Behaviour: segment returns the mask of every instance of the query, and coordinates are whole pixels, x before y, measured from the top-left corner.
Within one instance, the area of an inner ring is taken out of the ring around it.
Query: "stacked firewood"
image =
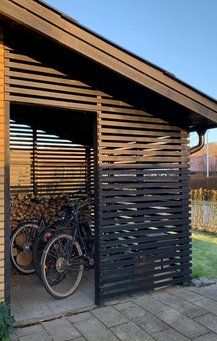
[[[38,205],[30,200],[36,198],[31,194],[11,194],[10,199],[10,210],[11,228],[14,229],[22,222],[29,219],[38,219],[40,216],[40,212],[39,205]],[[41,206],[45,215],[48,224],[56,214],[58,210],[67,200],[67,196],[59,195],[43,195],[44,202]],[[86,220],[91,221],[91,209],[92,201],[91,197],[88,201],[89,206],[85,207],[84,214],[87,217]],[[83,204],[81,201],[81,207]]]

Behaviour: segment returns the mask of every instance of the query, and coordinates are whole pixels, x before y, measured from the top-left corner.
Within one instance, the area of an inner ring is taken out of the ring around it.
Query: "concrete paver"
[[[39,333],[31,335],[30,335],[23,336],[17,339],[20,341],[40,341],[38,340],[43,341],[53,341],[53,338],[45,332],[39,332]]]
[[[177,288],[170,288],[170,290],[168,292],[173,295],[187,301],[191,303],[200,300],[204,297],[195,292],[191,290],[190,290],[186,287],[184,288],[181,287]]]
[[[215,333],[210,333],[206,334],[194,339],[194,341],[216,341],[217,339],[217,337]]]
[[[163,331],[157,333],[153,335],[155,339],[155,340],[160,341],[186,341],[191,340],[175,330],[171,328],[170,328]]]
[[[88,319],[93,318],[93,316],[91,312],[83,312],[85,313],[81,313],[74,315],[68,316],[67,319],[72,323],[78,322],[80,321],[84,321]]]
[[[34,325],[27,327],[21,328],[17,328],[16,331],[16,336],[19,337],[25,336],[27,335],[31,335],[37,333],[43,332],[44,330],[42,326],[40,325],[42,324],[36,324],[38,325]]]
[[[110,306],[106,307],[105,307],[93,310],[92,313],[102,322],[109,328],[123,323],[128,322],[128,319],[122,314],[112,307]]]
[[[152,297],[147,295],[144,295],[134,300],[134,302],[143,308],[147,310],[152,313],[156,313],[165,311],[169,309],[169,306],[161,302],[156,300]]]
[[[214,314],[217,315],[217,302],[209,298],[205,298],[203,299],[195,302],[196,306],[197,305],[204,308],[205,309]]]
[[[217,307],[216,300],[212,299],[211,293],[217,292],[217,286],[213,285],[209,288],[194,288],[190,287],[186,288],[171,288],[153,293],[150,295],[146,294],[134,297],[127,298],[121,302],[115,301],[111,304],[85,312],[59,318],[21,328],[15,328],[11,341],[71,341],[148,341],[154,340],[161,341],[185,341],[189,340],[200,341],[217,341]]]
[[[119,325],[111,328],[111,329],[117,336],[120,340],[126,341],[130,341],[134,340],[139,341],[150,341],[155,340],[143,330],[135,324],[134,323],[130,321],[130,322]]]
[[[217,301],[217,284],[215,284],[205,287],[198,288],[194,287],[190,287],[189,289],[194,292],[202,296],[212,299],[213,301]]]
[[[216,315],[209,313],[204,315],[203,315],[194,319],[194,320],[198,322],[204,326],[210,329],[211,331],[216,333],[217,335],[217,319]],[[216,338],[217,340],[217,337]]]
[[[114,341],[118,340],[112,332],[100,321],[95,317],[93,315],[88,318],[84,320],[76,322],[72,325],[89,341],[105,341],[103,340],[110,341]]]
[[[135,318],[131,320],[149,334],[152,335],[155,333],[159,332],[168,328],[168,325],[164,322],[152,314],[148,312],[142,316],[136,317]]]
[[[60,341],[70,340],[77,337],[81,336],[81,335],[69,321],[65,318],[61,318],[61,319],[54,320],[46,322],[43,322],[42,325],[47,332],[52,338],[54,340],[62,340]]]
[[[141,316],[145,315],[148,312],[142,308],[135,303],[133,302],[124,302],[126,303],[122,303],[115,305],[115,309],[116,309],[126,316],[129,320],[130,319]]]
[[[194,317],[202,315],[206,313],[206,310],[199,306],[199,307],[194,304],[191,303],[186,301],[181,298],[166,292],[164,293],[155,294],[154,297],[155,299],[160,301],[160,302],[164,303],[189,317]]]
[[[158,318],[159,318],[173,328],[187,337],[191,339],[204,334],[207,332],[207,329],[192,319],[180,313],[176,310],[172,308],[169,309],[169,310],[162,312],[156,314]]]

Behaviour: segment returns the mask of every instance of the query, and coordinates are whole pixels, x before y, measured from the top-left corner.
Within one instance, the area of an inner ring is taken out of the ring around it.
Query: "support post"
[[[86,174],[85,183],[85,190],[87,195],[90,194],[91,188],[91,153],[90,146],[86,146],[85,149],[85,154],[86,168],[86,172],[85,176]]]
[[[10,102],[6,101],[5,103],[4,124],[4,142],[5,146],[4,147],[5,153],[4,182],[4,220],[5,248],[5,260],[4,264],[5,268],[5,301],[10,304],[10,275],[11,269],[10,250],[10,246],[9,248],[10,242],[11,229],[10,222]]]
[[[36,173],[37,154],[37,129],[35,128],[33,128],[33,152],[32,169],[32,174],[33,188],[33,192],[34,196],[37,196],[38,194],[37,184]]]

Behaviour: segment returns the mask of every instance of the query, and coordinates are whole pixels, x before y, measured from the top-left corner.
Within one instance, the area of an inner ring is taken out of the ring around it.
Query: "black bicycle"
[[[47,291],[56,298],[64,298],[72,294],[76,289],[81,281],[84,270],[93,268],[94,264],[94,237],[90,227],[85,217],[84,210],[87,205],[89,205],[84,202],[81,207],[79,203],[79,199],[75,199],[70,204],[66,205],[66,214],[64,223],[60,228],[52,230],[53,235],[47,242],[42,254],[40,265],[40,277]]]
[[[25,275],[35,273],[35,265],[33,254],[33,244],[39,232],[48,225],[43,209],[44,199],[40,197],[35,197],[37,198],[31,199],[31,202],[39,206],[39,216],[38,220],[36,219],[27,220],[23,222],[15,228],[11,235],[10,250],[12,263],[16,270]],[[62,211],[60,215],[59,209],[54,217],[52,217],[52,225],[57,223],[59,221],[61,222],[64,218],[64,212]]]

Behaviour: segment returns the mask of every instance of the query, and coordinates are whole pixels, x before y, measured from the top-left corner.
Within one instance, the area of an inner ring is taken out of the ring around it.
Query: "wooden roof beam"
[[[36,1],[30,0],[1,0],[0,5],[0,11],[4,16],[8,17],[17,22],[46,36],[60,44],[89,58],[111,70],[161,95],[175,102],[209,120],[217,125],[217,102],[195,90],[183,84],[169,75],[128,53],[122,49],[107,42],[86,30],[81,28],[79,25],[68,20],[59,13],[48,6]]]

